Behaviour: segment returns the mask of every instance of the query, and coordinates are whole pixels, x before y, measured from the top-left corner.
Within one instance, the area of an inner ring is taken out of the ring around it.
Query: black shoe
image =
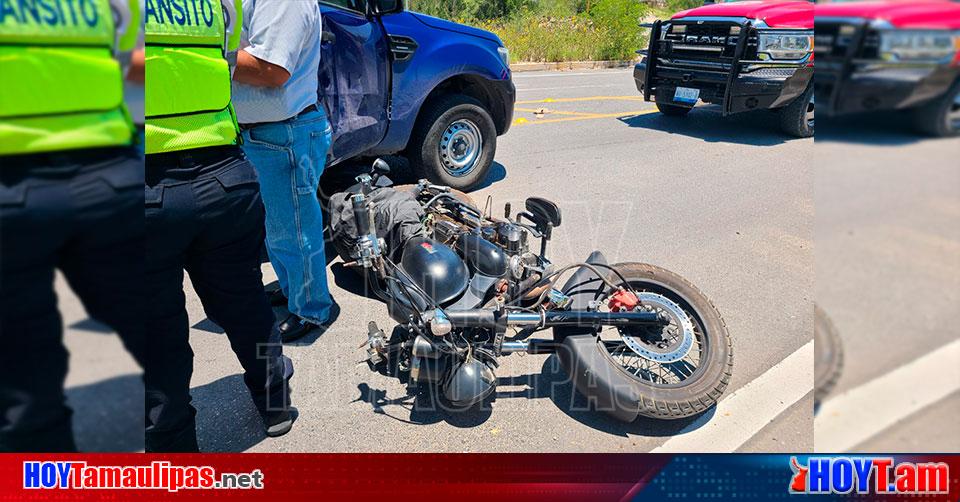
[[[291,429],[296,417],[295,408],[292,408],[283,410],[266,412],[261,412],[260,415],[263,421],[265,432],[268,437],[277,437],[287,434]]]
[[[282,289],[277,289],[273,291],[268,293],[267,295],[271,306],[286,306],[288,303],[288,299],[283,293]]]
[[[312,322],[305,320],[294,314],[290,314],[287,318],[278,325],[278,330],[281,336],[282,342],[288,342],[296,340],[303,337],[311,331],[320,327]]]

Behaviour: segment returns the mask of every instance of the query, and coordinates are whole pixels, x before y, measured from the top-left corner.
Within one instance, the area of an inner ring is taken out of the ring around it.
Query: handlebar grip
[[[354,215],[356,222],[358,231],[358,235],[363,236],[370,234],[371,224],[371,214],[365,196],[361,194],[356,194],[352,196],[352,203]]]

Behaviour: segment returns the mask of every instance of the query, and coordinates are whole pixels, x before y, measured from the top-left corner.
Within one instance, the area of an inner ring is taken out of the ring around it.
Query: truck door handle
[[[333,32],[327,31],[322,31],[321,36],[321,44],[332,44],[336,42],[336,36]]]
[[[411,58],[418,48],[417,42],[413,39],[409,37],[396,35],[390,35],[389,37],[390,49],[396,61],[405,61]]]

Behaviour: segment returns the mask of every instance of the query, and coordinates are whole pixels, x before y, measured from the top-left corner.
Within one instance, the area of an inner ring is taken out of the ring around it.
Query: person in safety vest
[[[264,291],[260,269],[260,253],[265,236],[264,213],[256,173],[238,145],[239,131],[231,99],[231,66],[240,38],[241,8],[231,0],[146,0],[144,13],[146,82],[145,123],[146,311],[146,450],[152,452],[198,451],[194,409],[189,391],[193,364],[183,280],[186,271],[209,319],[223,328],[244,371],[244,381],[261,416],[267,436],[278,436],[290,431],[295,416],[290,406],[288,382],[293,373],[292,362],[283,355],[279,333],[274,328],[274,316]]]
[[[50,2],[3,2],[0,11],[0,451],[62,452],[76,451],[70,410],[63,390],[69,362],[54,287],[55,270],[59,270],[82,302],[88,314],[116,331],[131,354],[142,366],[144,350],[143,305],[144,252],[143,162],[134,145],[133,125],[123,102],[123,69],[117,58],[133,48],[141,23],[137,0],[76,0],[65,6]]]

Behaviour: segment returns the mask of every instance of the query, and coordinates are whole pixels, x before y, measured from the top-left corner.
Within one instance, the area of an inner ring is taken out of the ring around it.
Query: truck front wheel
[[[921,132],[934,137],[947,137],[960,135],[960,80],[958,80],[945,95],[913,110],[912,117],[915,128]]]
[[[451,95],[428,104],[413,133],[407,154],[412,166],[419,178],[425,178],[435,183],[466,191],[475,187],[485,179],[495,155],[497,135],[493,120],[488,112],[479,101],[464,95]]]
[[[804,93],[788,105],[780,109],[779,114],[781,130],[786,133],[792,136],[800,138],[807,138],[813,136],[814,132],[814,99],[813,88],[811,84]]]

